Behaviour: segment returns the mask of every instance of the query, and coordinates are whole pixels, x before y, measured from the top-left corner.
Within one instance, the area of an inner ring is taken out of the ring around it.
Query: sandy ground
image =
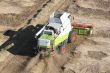
[[[90,23],[97,24],[95,29],[94,28],[94,32],[93,35],[95,35],[88,38],[88,39],[79,46],[76,48],[76,52],[81,52],[80,57],[75,58],[71,58],[70,62],[67,62],[69,63],[65,65],[66,69],[65,71],[71,71],[69,72],[73,71],[73,73],[75,72],[76,73],[108,73],[110,72],[109,69],[110,71],[109,64],[110,64],[109,59],[110,61],[109,57],[110,59],[109,53],[110,55],[110,41],[109,43],[110,39],[109,36],[104,37],[105,34],[101,34],[96,31],[104,30],[108,30],[106,29],[108,28],[109,31],[109,27],[107,27],[107,24],[109,25],[109,21],[107,22],[108,21],[104,21],[102,22],[106,23],[106,25],[102,25],[104,24],[101,22],[99,22],[103,20],[98,21],[100,20],[98,19],[99,20],[95,19],[96,20],[92,19],[94,20],[90,19],[85,19],[80,17],[80,21],[86,22],[85,21]],[[109,35],[109,33],[105,32],[105,33]],[[100,25],[100,26],[98,25],[99,23]],[[76,20],[77,22],[77,19]],[[78,20],[79,22],[79,19]],[[93,22],[90,22],[91,21]],[[100,28],[101,27],[103,28]]]
[[[32,19],[34,15],[37,14],[38,11],[36,11],[42,8],[44,4],[45,4],[50,0],[21,0],[23,1],[19,0],[0,0],[0,27],[1,27],[0,31],[6,31],[6,29],[2,29],[5,28],[7,28],[7,30],[9,29],[13,29],[14,31],[17,27],[21,27],[22,24],[22,27],[25,25],[27,25],[29,19],[30,21],[31,17]],[[23,24],[24,22],[24,25]],[[12,28],[9,28],[10,27]]]
[[[107,15],[107,11],[104,7],[106,7],[109,2],[108,3],[104,0],[99,0],[99,2],[94,0],[90,0],[84,1],[85,0],[80,0],[78,1],[77,1],[76,5],[72,4],[68,10],[73,14],[74,17],[75,15],[75,22],[81,22],[86,23],[93,24],[94,28],[93,30],[93,34],[84,41],[81,45],[76,48],[76,55],[79,51],[80,52],[80,56],[78,57],[71,57],[70,62],[69,60],[67,64],[65,64],[66,69],[65,69],[64,73],[110,73],[110,55],[109,57],[110,51],[110,25],[109,27],[110,22],[108,18],[103,16],[104,15],[106,16]],[[101,10],[98,14],[97,10]],[[103,7],[102,7],[99,6],[102,4]],[[102,14],[99,13],[104,13]],[[94,12],[95,11],[97,12]]]
[[[9,63],[6,64],[4,68],[0,71],[0,73],[8,73],[6,72],[11,73],[20,73],[25,66],[27,62],[27,59],[29,62],[29,58],[18,56],[14,56],[10,61],[9,59]],[[2,66],[2,65],[1,64],[1,66]]]
[[[57,54],[55,53],[48,57],[41,59],[38,58],[38,55],[34,57],[24,56],[18,54],[18,55],[13,54],[4,50],[0,51],[0,73],[38,73],[110,73],[110,28],[109,24],[110,24],[109,18],[107,18],[109,9],[105,10],[102,4],[102,8],[98,7],[95,6],[100,4],[94,4],[95,0],[87,0],[87,2],[84,1],[84,0],[82,0],[77,3],[78,4],[73,4],[71,3],[69,8],[67,10],[74,16],[75,20],[75,22],[82,22],[92,24],[94,25],[93,34],[89,37],[80,45],[76,48],[75,55],[70,53],[64,54],[66,55]],[[50,6],[54,6],[54,3],[58,4],[56,0],[55,1],[48,4],[45,10],[45,6],[40,13],[37,18],[32,19],[32,22],[33,24],[38,23],[44,23],[48,20],[45,18],[44,20],[40,20],[44,17],[48,17],[48,16],[51,12],[52,8],[57,9],[53,7]],[[30,3],[30,0],[21,0],[23,1],[17,0],[12,0],[13,2],[16,1],[20,2],[19,4],[22,6],[30,6],[34,4],[34,0]],[[106,1],[108,0],[101,0],[101,2],[105,1],[105,6],[107,2]],[[44,16],[43,12],[49,12]],[[6,3],[11,0],[4,0]],[[100,13],[97,12],[100,12],[96,10],[101,9]],[[93,4],[93,6],[94,8],[91,7],[92,3]],[[20,53],[19,49],[16,50]],[[26,5],[23,3],[24,1],[26,4]],[[51,10],[46,10],[49,8]],[[2,3],[4,1],[2,0],[1,0]],[[96,15],[95,13],[94,11],[96,11]],[[22,39],[25,37],[21,37]],[[82,3],[83,1],[85,2],[83,3]],[[19,39],[20,38],[16,39],[19,40]],[[19,43],[17,44],[18,46],[19,44]],[[87,3],[86,5],[84,4]],[[104,15],[105,17],[102,16]],[[19,42],[22,43],[21,41]],[[88,9],[89,7],[89,11]],[[22,12],[21,10],[20,12]],[[25,42],[24,40],[23,42]],[[59,1],[60,3],[60,0]],[[90,6],[89,4],[90,3]],[[103,14],[100,14],[101,13]],[[22,45],[23,47],[23,44]]]
[[[0,9],[0,14],[4,14],[11,13],[19,14],[23,12],[23,10],[24,12],[23,7],[29,7],[35,5],[35,0],[21,0],[23,1],[19,0],[0,0],[0,7],[1,11]]]
[[[110,10],[110,1],[108,0],[78,0],[77,4],[82,7],[87,8],[97,9],[101,10],[108,11]]]
[[[48,58],[45,60],[40,60],[39,62],[39,58],[37,56],[32,58],[32,57],[29,56],[29,54],[25,56],[24,55],[20,55],[19,53],[26,54],[26,52],[23,53],[22,50],[24,49],[23,47],[21,48],[19,47],[24,46],[26,45],[22,42],[28,43],[32,42],[29,38],[31,39],[31,37],[30,37],[27,39],[29,40],[23,40],[26,39],[22,36],[25,36],[29,34],[29,36],[32,35],[33,34],[29,32],[31,32],[34,30],[32,30],[34,26],[29,25],[31,26],[28,28],[19,29],[17,34],[18,35],[12,36],[8,39],[11,39],[17,36],[19,37],[15,38],[15,41],[14,41],[10,43],[17,42],[15,43],[14,43],[15,44],[11,46],[9,50],[9,48],[6,49],[9,51],[3,50],[1,50],[0,53],[0,73],[16,73],[14,72],[21,73],[37,73],[35,72],[41,73],[45,71],[46,73],[50,73],[48,72],[52,73],[54,71],[50,69],[54,68],[55,68],[55,73],[57,73],[61,70],[58,64],[60,64],[60,62],[56,63],[56,61],[54,61],[53,57],[49,58]],[[45,14],[48,14],[49,15],[54,9],[57,10],[55,9],[64,8],[62,7],[63,1],[61,1],[62,3],[58,5],[56,4],[58,3],[57,0],[54,1],[53,0],[50,4],[49,1],[46,3],[49,3],[49,5],[46,5],[48,6],[42,9],[46,11],[48,12],[50,12]],[[47,15],[46,16],[40,15],[39,16],[41,21],[41,17],[44,18],[42,17],[47,17]],[[30,47],[28,47],[26,48],[29,53],[29,49],[28,48]],[[45,9],[50,8],[50,10],[49,11]],[[17,47],[12,47],[15,46],[16,45]],[[36,16],[33,17],[36,18]],[[60,58],[61,57],[57,58],[60,59]],[[53,65],[57,64],[56,65],[56,66]],[[56,7],[53,6],[58,6]],[[13,30],[12,32],[14,32]],[[10,42],[9,40],[8,42]],[[19,46],[17,46],[18,44]],[[60,3],[60,0],[59,1]],[[25,34],[26,33],[28,34]],[[52,68],[51,67],[52,65]]]

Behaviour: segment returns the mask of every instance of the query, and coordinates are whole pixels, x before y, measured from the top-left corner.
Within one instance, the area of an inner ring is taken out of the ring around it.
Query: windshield
[[[44,34],[52,35],[52,31],[48,31],[46,30],[45,29]]]
[[[51,23],[57,23],[62,24],[61,20],[59,19],[61,18],[53,18],[48,21]]]

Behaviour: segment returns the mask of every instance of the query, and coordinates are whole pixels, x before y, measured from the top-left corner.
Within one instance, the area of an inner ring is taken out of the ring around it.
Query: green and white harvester
[[[44,51],[48,52],[47,51],[49,52],[57,50],[61,50],[64,49],[64,45],[66,45],[68,41],[69,42],[70,42],[72,37],[72,36],[70,35],[75,34],[73,28],[74,30],[74,26],[72,24],[73,20],[72,22],[72,18],[70,14],[71,13],[65,12],[57,11],[55,12],[51,15],[50,16],[48,23],[48,24],[43,27],[40,31],[36,33],[35,37],[37,40],[37,47],[36,49],[40,51]]]

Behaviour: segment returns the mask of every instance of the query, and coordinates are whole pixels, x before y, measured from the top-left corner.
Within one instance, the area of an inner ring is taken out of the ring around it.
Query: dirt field
[[[25,25],[27,26],[23,28],[19,28],[24,26],[20,26],[17,31],[15,31],[16,27],[15,26],[14,30],[9,30],[5,33],[3,34],[5,35],[9,37],[9,38],[4,44],[0,46],[0,73],[8,73],[6,72],[11,73],[36,73],[36,71],[40,72],[44,72],[42,71],[45,66],[48,68],[49,67],[50,72],[52,72],[50,66],[52,65],[57,71],[58,67],[57,69],[58,66],[54,67],[54,65],[53,58],[50,59],[51,62],[52,60],[51,64],[48,66],[47,66],[49,58],[48,60],[47,58],[45,62],[45,60],[40,60],[39,62],[39,57],[37,57],[38,55],[34,57],[33,54],[33,45],[35,45],[35,41],[34,36],[35,32],[39,31],[35,29],[36,27],[37,26],[29,25],[28,25],[30,22],[35,23],[35,21],[31,21],[29,18],[29,22],[28,23],[25,21],[26,22],[21,24]],[[60,8],[64,8],[66,5],[63,6],[63,4],[67,4],[66,1],[68,2],[67,0],[61,1],[62,0],[57,1],[59,0],[53,0],[55,1],[48,0],[50,1],[46,1],[46,4],[43,5],[43,9],[42,7],[41,9],[36,12],[38,13],[33,14],[32,18],[31,19],[35,19],[36,17],[36,19],[40,17],[40,18],[36,23],[40,21],[41,23],[41,18],[46,17],[48,17],[50,13],[51,13],[55,10],[59,9]],[[46,15],[47,16],[40,15],[44,13],[41,11],[43,11],[47,11],[49,13],[45,13]],[[7,27],[1,27],[3,30],[1,31],[4,31],[4,28],[7,30]],[[40,0],[44,3],[45,3],[45,1]],[[58,6],[58,4],[60,1],[61,3]],[[50,10],[49,11],[46,9],[50,8]],[[40,1],[36,2],[40,4]],[[47,19],[43,21],[44,22],[46,22]],[[45,72],[48,71],[46,68]],[[8,27],[8,28],[12,28],[13,27]],[[5,40],[3,39],[5,38],[1,39],[1,40]],[[8,1],[4,2],[7,3],[7,2]],[[11,2],[10,0],[9,2]],[[2,24],[1,26],[3,26]],[[54,7],[55,6],[57,7]]]
[[[70,1],[64,0],[48,0],[50,1],[44,0],[21,0],[0,0],[0,9],[1,9],[0,13],[1,17],[3,15],[10,18],[13,16],[19,15],[22,17],[26,9],[26,13],[27,11],[32,9],[32,14],[30,11],[28,16],[26,16],[27,21],[21,22],[23,25],[30,24],[24,28],[20,28],[24,26],[19,26],[18,31],[13,31],[17,28],[16,24],[14,30],[11,30],[6,33],[9,37],[9,39],[3,44],[5,45],[0,46],[0,73],[48,73],[110,73],[110,25],[109,27],[110,21],[110,14],[109,10],[110,6],[110,1],[108,0],[68,0]],[[73,49],[68,53],[64,55],[53,53],[48,57],[41,59],[39,59],[39,54],[35,56],[34,57],[32,48],[35,42],[35,39],[33,39],[34,35],[38,30],[35,29],[37,24],[41,23],[42,24],[46,23],[50,14],[57,9],[61,10],[63,9],[69,12],[74,16],[75,20],[73,21],[78,22],[82,22],[92,24],[94,25],[93,34],[90,36],[83,42],[77,47],[73,55]],[[3,20],[6,18],[4,18],[0,21],[1,23],[5,22],[4,23],[8,22],[8,20]],[[0,24],[0,28],[7,30],[7,28]],[[39,11],[39,4],[40,4],[44,4],[42,8],[42,5]],[[34,9],[38,9],[37,13],[33,11]],[[13,28],[10,26],[11,27],[8,26],[9,29]],[[12,14],[10,17],[10,12]],[[0,36],[1,39],[3,37],[1,36]],[[11,47],[8,45],[12,45]],[[3,26],[4,28],[1,27]]]
[[[109,26],[110,22],[109,19],[110,18],[106,17],[110,15],[109,12],[110,11],[106,8],[109,8],[110,4],[109,6],[109,2],[108,0],[104,1],[106,0],[79,0],[75,2],[75,5],[74,2],[72,4],[68,10],[69,10],[69,12],[73,13],[73,16],[75,16],[75,21],[84,22],[89,23],[94,25],[93,35],[90,36],[92,37],[87,38],[87,40],[81,44],[81,45],[76,48],[76,53],[80,52],[80,57],[74,57],[74,58],[72,57],[70,61],[65,65],[66,69],[65,68],[65,73],[110,73],[110,67],[109,69],[110,64],[109,59],[110,61],[109,57],[110,57],[109,55],[110,51],[110,30],[109,32],[110,28]]]
[[[0,13],[0,25],[4,25],[0,27],[3,28],[5,28],[5,29],[0,29],[0,31],[3,31],[7,29],[6,28],[9,29],[14,29],[20,27],[24,22],[24,25],[26,25],[29,19],[33,17],[33,15],[35,15],[39,9],[41,9],[43,5],[47,3],[49,0],[21,0],[23,1],[19,0],[0,0],[0,10],[1,8]],[[10,27],[12,28],[9,28]]]

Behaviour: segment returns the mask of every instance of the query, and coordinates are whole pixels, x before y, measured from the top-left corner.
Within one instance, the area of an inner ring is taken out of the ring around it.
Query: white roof
[[[58,29],[62,26],[66,26],[67,25],[69,21],[68,17],[70,14],[71,13],[63,12],[54,12],[56,13],[52,14],[49,20],[49,24],[46,26],[50,26],[56,29]]]

